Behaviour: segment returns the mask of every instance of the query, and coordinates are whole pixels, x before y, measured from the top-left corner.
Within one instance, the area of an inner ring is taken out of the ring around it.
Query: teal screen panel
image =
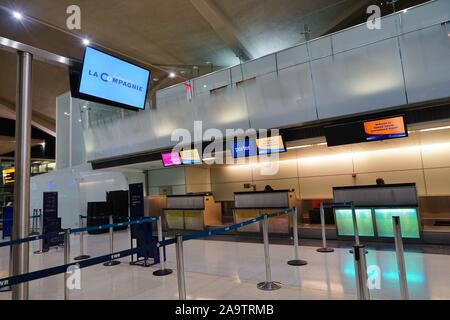
[[[375,215],[378,233],[378,237],[393,237],[393,227],[392,216],[399,216],[402,233],[402,238],[409,238],[420,239],[420,232],[417,211],[415,208],[399,208],[397,209],[375,209]]]
[[[354,236],[352,217],[352,209],[335,209],[336,217],[336,223],[339,236]],[[358,231],[359,236],[363,236],[374,237],[374,229],[371,209],[356,209],[356,216]]]

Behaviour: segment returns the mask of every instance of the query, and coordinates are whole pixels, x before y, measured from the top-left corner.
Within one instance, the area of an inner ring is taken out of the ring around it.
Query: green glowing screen
[[[359,236],[365,236],[374,237],[374,230],[372,216],[372,209],[356,209],[356,216],[358,231]],[[354,236],[353,224],[352,219],[352,209],[336,209],[336,223],[339,236]]]
[[[393,237],[393,227],[392,216],[399,216],[402,233],[402,238],[420,238],[419,224],[418,221],[417,212],[415,208],[402,208],[400,209],[375,209],[375,215],[378,232],[378,237]]]

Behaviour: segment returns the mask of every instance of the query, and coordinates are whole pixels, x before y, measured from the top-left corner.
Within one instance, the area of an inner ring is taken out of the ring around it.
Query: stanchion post
[[[176,240],[176,249],[177,271],[178,288],[179,296],[179,300],[186,300],[186,291],[185,280],[184,265],[183,246],[183,242],[182,235],[178,234],[177,233]]]
[[[359,300],[370,300],[370,296],[367,281],[368,283],[367,268],[365,252],[365,246],[360,244],[355,244],[353,247],[353,251],[356,282],[357,296]]]
[[[114,232],[113,228],[115,228],[111,225],[113,225],[113,217],[111,214],[109,217],[109,222],[110,226],[109,229],[110,247],[110,254],[112,255],[114,252]],[[111,260],[103,264],[105,266],[114,266],[120,264],[120,261],[115,260]]]
[[[358,245],[360,244],[358,227],[357,222],[356,211],[354,206],[354,202],[351,202],[351,210],[353,226],[354,233],[355,239],[355,244]]]
[[[67,265],[70,261],[70,229],[65,229],[64,232],[64,264]],[[67,285],[68,276],[67,269],[65,273],[64,271],[64,300],[69,300],[69,289]]]
[[[40,254],[45,253],[49,251],[48,249],[44,249],[44,237],[43,239],[44,233],[44,217],[41,213],[39,217],[40,224],[39,229],[40,227],[40,233],[42,237],[42,239],[40,239],[40,250],[35,251],[34,253],[36,254]]]
[[[293,209],[292,218],[293,235],[294,241],[294,260],[292,260],[288,261],[288,264],[292,266],[302,266],[307,265],[307,261],[299,259],[299,250],[298,229],[298,210],[299,209],[295,208]]]
[[[400,221],[400,217],[396,216],[392,217],[393,222],[393,226],[395,243],[396,255],[400,285],[401,300],[409,300],[408,286],[407,283],[406,271],[404,255],[403,244],[401,229]]]
[[[327,253],[334,252],[334,249],[327,246],[326,231],[325,218],[323,201],[320,204],[320,215],[321,223],[322,243],[322,247],[318,249],[317,248],[317,252],[323,253]]]
[[[81,231],[79,237],[80,242],[79,245],[79,252],[80,252],[79,256],[75,257],[74,260],[84,260],[90,258],[90,256],[84,254],[84,231]],[[80,215],[80,219],[79,223],[81,229],[82,228],[84,227],[83,218],[83,217],[84,216]]]
[[[173,271],[170,269],[166,269],[165,264],[164,248],[163,246],[159,246],[159,251],[160,269],[153,272],[153,275],[158,276],[163,276],[171,274]],[[158,242],[159,242],[163,241],[162,226],[162,216],[159,216],[157,222]]]
[[[267,215],[264,215],[264,218],[262,222],[263,226],[263,233],[264,247],[265,261],[266,277],[266,281],[262,282],[257,285],[257,288],[261,290],[270,291],[277,290],[281,288],[281,283],[272,281],[271,273],[270,258],[269,246],[268,225],[268,220]]]

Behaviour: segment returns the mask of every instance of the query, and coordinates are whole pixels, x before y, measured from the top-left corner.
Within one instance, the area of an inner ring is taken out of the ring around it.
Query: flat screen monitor
[[[201,159],[199,153],[197,149],[193,149],[189,150],[184,150],[180,152],[180,156],[181,158],[182,164],[187,165],[197,164],[201,164]]]
[[[408,133],[406,127],[403,116],[399,116],[397,117],[387,118],[371,121],[364,122],[364,130],[366,141],[374,141],[407,137]]]
[[[134,110],[144,110],[146,101],[150,76],[150,71],[146,69],[133,64],[98,50],[91,47],[86,47],[84,55],[78,93],[80,97],[84,99]]]
[[[329,147],[350,144],[366,142],[383,140],[407,137],[408,135],[407,127],[403,116],[396,116],[394,117],[384,118],[365,121],[357,121],[329,126],[324,127],[327,143]]]
[[[257,149],[256,142],[254,139],[246,138],[244,139],[238,139],[234,141],[231,145],[233,158],[239,158],[255,156],[257,155]]]
[[[258,154],[262,155],[265,154],[269,154],[285,152],[286,151],[283,139],[281,135],[276,136],[268,137],[256,139],[256,143],[258,150]]]
[[[167,153],[164,153],[161,155],[162,157],[163,166],[166,167],[170,167],[182,165],[181,157],[179,152],[171,152]]]

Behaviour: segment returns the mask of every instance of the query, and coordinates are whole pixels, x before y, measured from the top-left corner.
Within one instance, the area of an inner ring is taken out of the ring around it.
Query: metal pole
[[[266,281],[262,282],[257,285],[257,288],[261,290],[270,291],[277,290],[281,288],[281,283],[272,281],[271,273],[270,258],[269,245],[268,226],[268,222],[267,215],[264,215],[264,220],[262,221],[263,227],[264,252],[265,256],[266,277]]]
[[[293,225],[294,248],[294,260],[292,260],[288,261],[288,264],[292,266],[302,266],[307,264],[308,263],[304,260],[300,260],[299,257],[299,251],[298,230],[298,212],[297,208],[294,208],[292,217]]]
[[[353,227],[355,238],[355,244],[358,245],[360,244],[359,235],[359,233],[357,223],[356,212],[353,201],[352,203],[351,201],[351,209],[352,217]]]
[[[401,299],[404,300],[409,300],[408,287],[407,282],[405,262],[404,256],[403,243],[401,229],[400,221],[400,217],[396,216],[392,216],[393,221],[394,237],[395,241],[396,255],[400,285]]]
[[[323,202],[321,202],[320,205],[320,214],[321,224],[322,240],[323,244],[322,248],[317,249],[317,252],[324,253],[334,252],[334,249],[332,248],[327,247],[326,231],[325,220],[324,209]]]
[[[114,245],[113,247],[114,241],[114,237],[113,222],[113,217],[111,214],[109,217],[109,224],[111,225],[109,229],[110,247],[110,254],[112,255],[114,252]],[[111,260],[103,264],[105,266],[114,266],[120,264],[120,261],[115,260]]]
[[[48,249],[44,249],[44,240],[43,237],[40,241],[40,250],[35,251],[34,253],[37,254],[41,254],[49,251]],[[41,213],[39,219],[40,223],[40,230],[41,236],[44,236],[44,218],[42,214]]]
[[[165,264],[164,248],[163,246],[159,246],[159,248],[160,270],[153,271],[153,275],[158,276],[163,276],[171,274],[173,271],[170,269],[166,269]],[[162,216],[160,216],[157,221],[158,242],[159,242],[163,241],[162,224]]]
[[[90,258],[90,256],[84,254],[84,232],[82,231],[81,230],[79,238],[80,242],[79,245],[80,249],[79,253],[80,252],[79,256],[75,257],[74,260],[84,260]],[[83,220],[83,216],[81,214],[79,224],[82,229],[84,226]]]
[[[178,288],[179,296],[179,300],[186,300],[186,290],[185,281],[184,266],[183,245],[183,241],[182,236],[178,234],[176,237],[176,249],[177,271]]]
[[[353,247],[353,251],[356,282],[357,290],[357,295],[359,300],[370,300],[370,296],[368,287],[367,282],[368,282],[367,267],[365,255],[365,246],[360,244],[359,245],[355,244]]]
[[[31,138],[32,92],[31,84],[32,80],[32,65],[33,57],[29,52],[18,51],[17,78],[16,116],[15,135],[15,174],[14,197],[13,230],[12,239],[15,240],[28,237],[29,233],[30,190],[30,159],[31,147],[30,142]],[[13,275],[18,275],[28,273],[29,269],[29,242],[18,244],[13,247]],[[12,286],[12,300],[28,300],[29,296],[28,287],[28,282]]]
[[[70,261],[70,229],[65,229],[64,232],[64,264],[67,265]],[[64,300],[69,300],[69,289],[67,285],[68,275],[67,271],[64,274]]]

